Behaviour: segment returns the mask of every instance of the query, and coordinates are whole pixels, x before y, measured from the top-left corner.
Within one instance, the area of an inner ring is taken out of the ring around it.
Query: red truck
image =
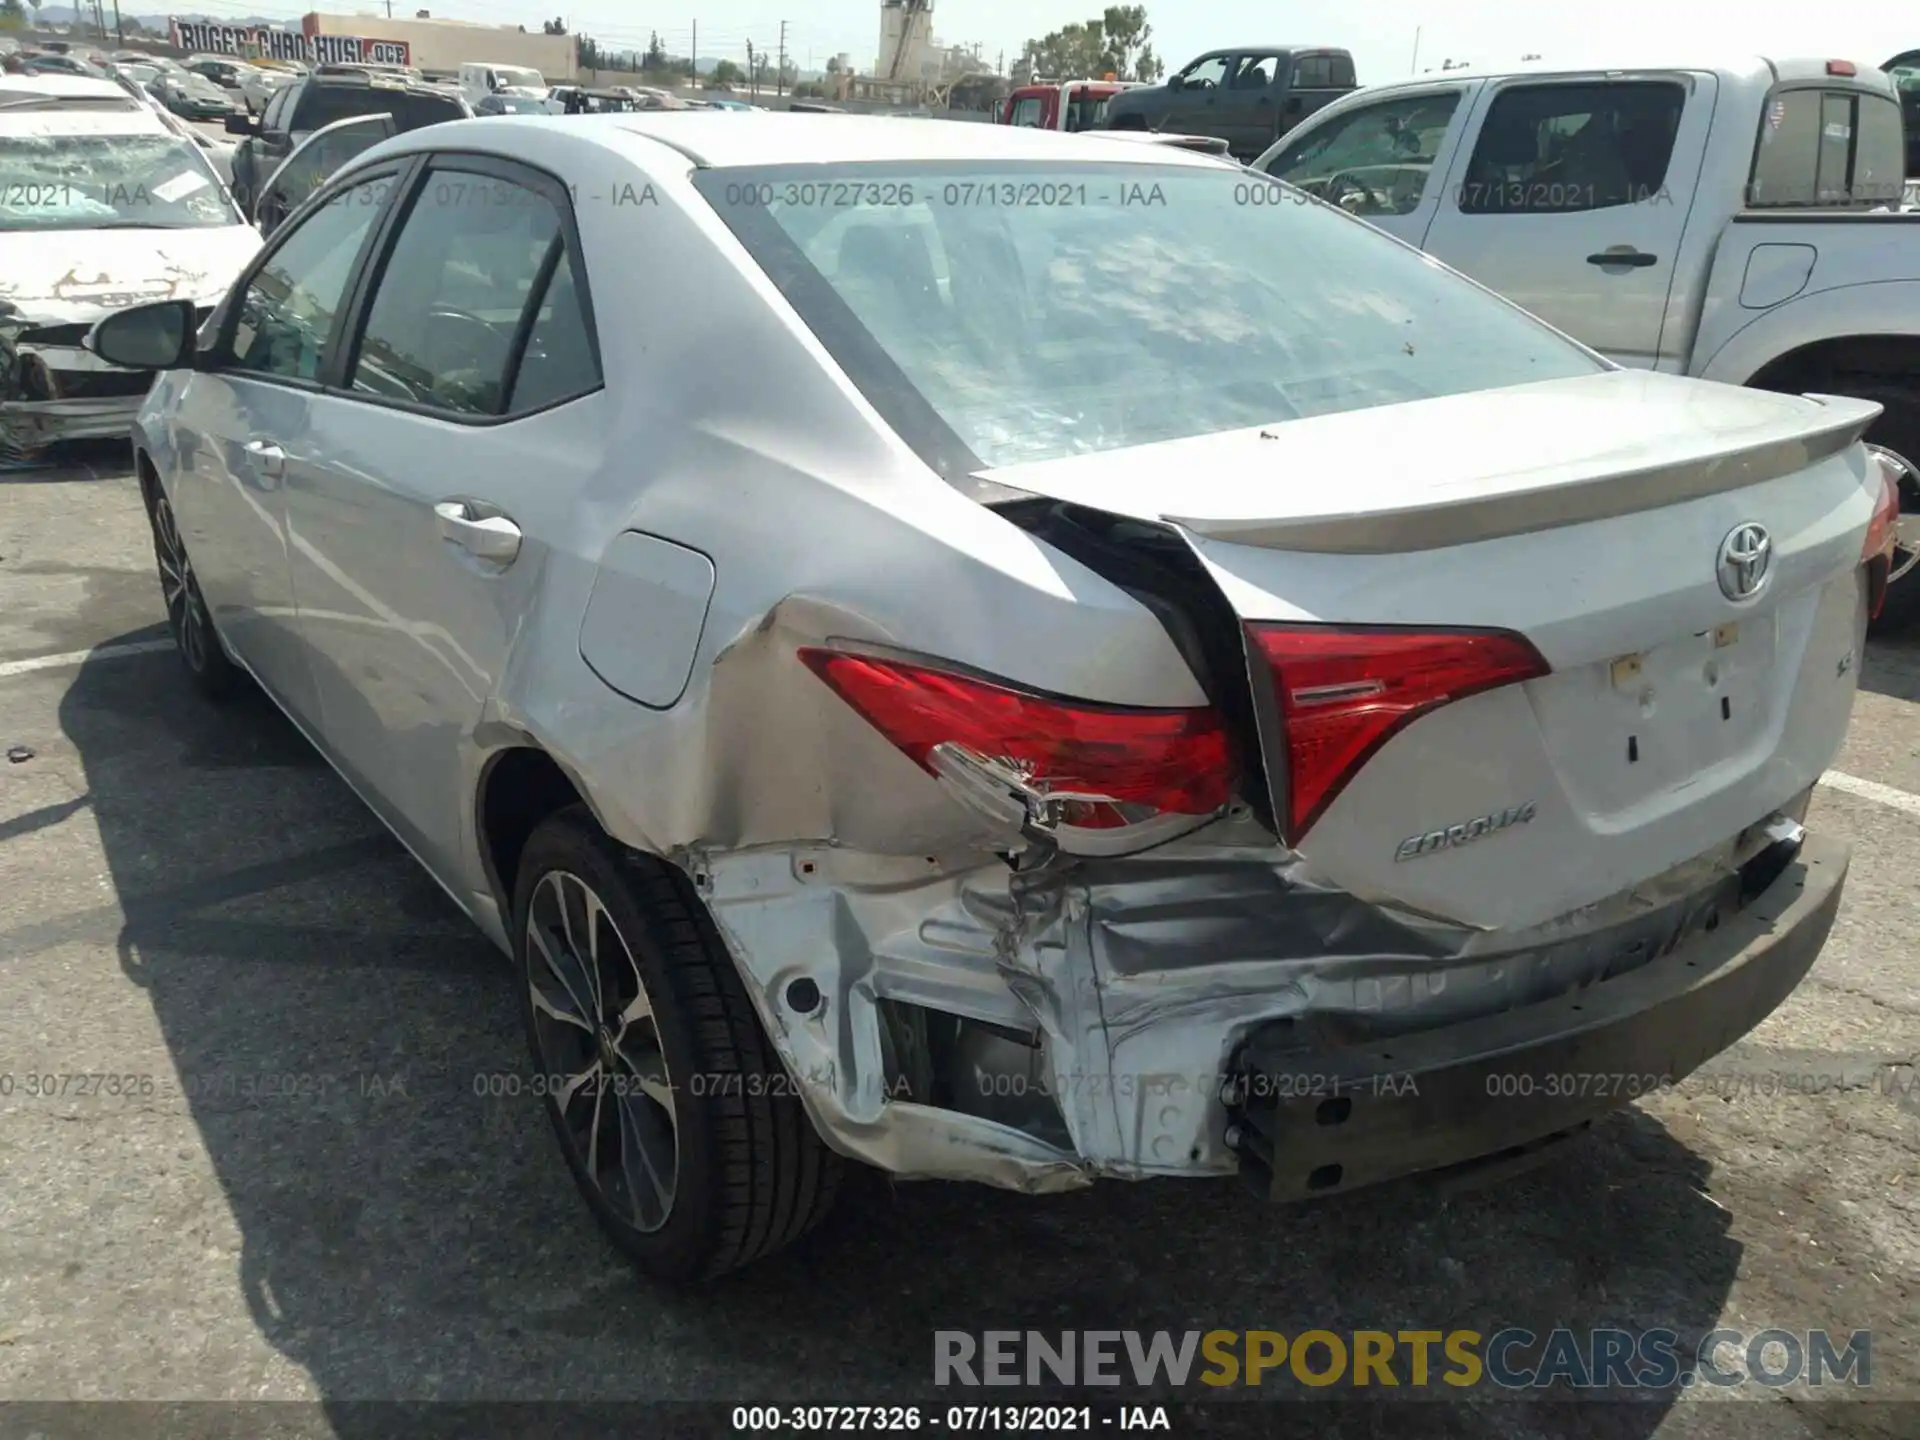
[[[1124,82],[1110,77],[1102,80],[1037,81],[1014,88],[1006,99],[996,123],[1069,131],[1083,131],[1103,128],[1108,101],[1115,95],[1138,86],[1140,82]]]

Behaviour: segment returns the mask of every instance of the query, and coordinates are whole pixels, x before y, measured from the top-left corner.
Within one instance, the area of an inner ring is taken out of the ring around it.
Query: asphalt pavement
[[[1308,1208],[1274,1209],[1231,1183],[1110,1183],[1057,1199],[862,1178],[826,1229],[784,1256],[691,1297],[638,1281],[602,1242],[572,1188],[536,1100],[487,1094],[487,1078],[526,1070],[506,965],[292,729],[262,702],[217,711],[190,691],[166,639],[148,529],[121,451],[111,447],[52,470],[0,474],[0,918],[0,1400],[307,1400],[307,1434],[374,1434],[352,1402],[390,1399],[930,1402],[935,1329],[1591,1329],[1873,1331],[1871,1386],[1837,1403],[1800,1386],[1715,1389],[1578,1408],[1581,1434],[1920,1435],[1920,687],[1920,642],[1870,645],[1851,733],[1809,821],[1854,845],[1853,873],[1830,945],[1791,1000],[1701,1078],[1628,1108],[1546,1167],[1492,1189],[1449,1194],[1412,1181]],[[1511,1437],[1572,1433],[1573,1412],[1478,1389],[1437,1403],[1404,1402],[1373,1434],[1428,1429]],[[38,1094],[27,1077],[120,1076],[112,1090],[75,1081]]]

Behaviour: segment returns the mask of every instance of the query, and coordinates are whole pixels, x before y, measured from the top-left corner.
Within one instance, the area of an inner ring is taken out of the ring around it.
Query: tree
[[[708,88],[727,89],[747,78],[743,69],[732,60],[722,59],[713,66],[707,77]]]
[[[1110,72],[1120,78],[1155,81],[1164,74],[1164,66],[1149,45],[1152,32],[1143,5],[1109,6],[1101,17],[1070,25],[1024,45],[1020,64],[1028,74],[1064,78],[1100,77]]]
[[[563,18],[557,17],[552,20],[543,22],[543,33],[550,35],[564,35],[568,33]]]
[[[0,0],[0,29],[24,29],[27,23],[27,17],[21,0]]]
[[[669,61],[656,30],[650,33],[650,40],[640,64],[641,70],[652,73],[666,73],[669,69]]]
[[[583,35],[576,40],[577,62],[582,68],[591,69],[603,68],[603,60],[596,41],[592,37]]]
[[[1107,7],[1101,22],[1104,39],[1101,74],[1111,71],[1119,77],[1151,82],[1159,80],[1164,73],[1164,65],[1155,55],[1150,44],[1152,31],[1143,5]]]

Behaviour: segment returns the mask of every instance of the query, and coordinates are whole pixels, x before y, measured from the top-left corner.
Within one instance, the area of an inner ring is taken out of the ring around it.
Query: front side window
[[[1217,88],[1223,84],[1232,65],[1234,56],[1209,56],[1197,61],[1181,74],[1183,85],[1190,87]]]
[[[395,181],[389,174],[346,189],[302,219],[248,282],[238,308],[229,359],[230,369],[289,379],[317,381],[326,362],[329,337],[355,263]]]
[[[1620,81],[1610,82],[1517,86],[1501,91],[1487,114],[1460,190],[1458,207],[1463,214],[1542,214],[1580,212],[1661,200],[1687,91],[1676,81]]]
[[[1777,92],[1768,103],[1761,127],[1747,200],[1751,208],[1868,206],[1898,202],[1905,170],[1905,142],[1899,105],[1891,100],[1854,91],[1805,88]]]
[[[1383,235],[1264,177],[1214,164],[1144,162],[989,166],[971,163],[706,170],[696,184],[880,412],[943,473],[1060,458],[1438,396],[1600,372],[1605,364],[1521,311]],[[810,204],[819,181],[843,181],[870,203],[842,208]]]
[[[531,307],[545,305],[534,324],[547,321],[535,366],[549,372],[529,379],[522,391],[546,396],[574,382],[567,367],[578,367],[576,336],[554,333],[579,323],[571,266],[559,263],[566,259],[563,218],[554,201],[536,191],[493,176],[440,168],[427,176],[402,225],[378,281],[348,383],[353,391],[466,416],[494,416],[505,411],[516,338]]]
[[[1267,165],[1267,173],[1359,216],[1400,215],[1414,211],[1425,194],[1434,161],[1462,96],[1459,89],[1402,97],[1354,110],[1329,120],[1287,146]]]
[[[1040,97],[1029,96],[1017,99],[1014,103],[1010,123],[1015,126],[1040,127],[1044,124],[1044,106]]]
[[[50,125],[45,132],[0,135],[0,232],[99,229],[179,230],[242,224],[219,179],[194,145],[172,134],[111,134],[59,133],[59,127]]]

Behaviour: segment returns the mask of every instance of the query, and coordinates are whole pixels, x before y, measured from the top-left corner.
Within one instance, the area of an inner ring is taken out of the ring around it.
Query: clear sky
[[[1530,5],[1514,0],[1448,0],[1440,5],[1409,0],[1304,0],[1284,7],[1252,0],[1147,0],[1155,48],[1171,70],[1205,50],[1240,43],[1319,43],[1352,49],[1362,84],[1408,75],[1419,28],[1419,65],[1424,70],[1450,58],[1494,67],[1530,52],[1571,63],[1616,59],[1652,64],[1707,58],[1728,51],[1842,57],[1876,65],[1898,51],[1920,47],[1920,5],[1913,0],[1851,0],[1830,11],[1822,4],[1737,3],[1733,0],[1605,0],[1605,4]],[[686,53],[697,21],[702,55],[745,57],[746,42],[771,50],[785,19],[789,53],[801,66],[822,67],[830,55],[846,50],[859,68],[871,67],[878,38],[878,0],[677,0],[667,7],[644,0],[393,0],[396,17],[427,7],[436,17],[537,26],[557,13],[610,49],[644,48],[653,29],[670,51]],[[989,62],[1016,55],[1023,41],[1104,10],[1102,0],[935,0],[935,34],[944,43],[980,43]],[[384,13],[387,5],[341,0],[317,4],[293,0],[199,0],[178,8],[211,16],[298,15],[307,10]],[[121,0],[123,13],[170,13],[162,3]]]

